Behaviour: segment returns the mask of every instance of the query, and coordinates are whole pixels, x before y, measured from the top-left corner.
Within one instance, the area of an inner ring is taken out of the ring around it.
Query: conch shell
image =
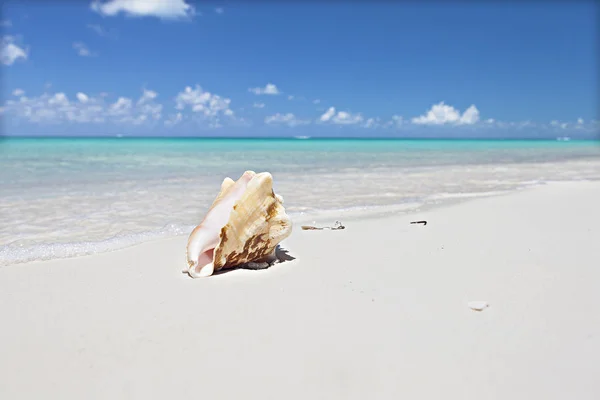
[[[227,177],[222,182],[221,189],[203,220],[190,234],[186,249],[188,267],[185,271],[193,278],[209,276],[222,269],[231,268],[250,262],[276,261],[275,251],[278,244],[292,233],[292,223],[283,206],[283,198],[275,194],[272,187],[272,176],[269,172],[257,173],[247,170],[236,182]]]

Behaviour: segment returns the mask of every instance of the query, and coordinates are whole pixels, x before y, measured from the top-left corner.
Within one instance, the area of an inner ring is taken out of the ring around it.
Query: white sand
[[[600,211],[600,183],[555,184],[503,197],[481,199],[416,215],[376,220],[345,221],[346,231],[301,231],[299,225],[283,245],[295,259],[262,271],[238,270],[204,279],[192,279],[182,273],[186,237],[145,244],[115,252],[79,258],[17,265],[0,269],[0,399],[234,399],[578,399],[600,399]],[[470,301],[487,301],[490,306],[479,312],[469,309]],[[407,223],[417,218],[429,220],[427,227]]]

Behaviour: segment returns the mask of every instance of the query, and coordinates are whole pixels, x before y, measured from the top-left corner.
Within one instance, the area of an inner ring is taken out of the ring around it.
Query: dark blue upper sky
[[[4,134],[101,134],[228,135],[495,136],[591,136],[598,134],[598,5],[591,1],[463,2],[367,2],[191,2],[183,0],[162,0],[152,5],[145,0],[5,2],[2,17],[2,114]]]

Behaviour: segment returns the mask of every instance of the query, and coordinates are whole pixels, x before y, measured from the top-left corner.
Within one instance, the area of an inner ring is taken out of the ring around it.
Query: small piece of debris
[[[409,223],[411,224],[420,224],[427,225],[427,221],[423,220],[419,221],[413,221]]]
[[[489,304],[487,302],[483,301],[473,301],[468,303],[469,308],[470,308],[475,311],[481,311],[489,307]]]
[[[318,227],[314,226],[306,225],[301,226],[302,230],[323,230],[327,229],[332,230],[336,230],[345,229],[345,227],[340,221],[336,221],[333,227]]]

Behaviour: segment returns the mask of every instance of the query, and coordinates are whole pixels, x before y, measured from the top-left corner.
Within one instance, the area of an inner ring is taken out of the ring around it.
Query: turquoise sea
[[[226,176],[236,179],[246,170],[268,171],[273,174],[276,192],[284,197],[286,208],[296,222],[317,220],[329,223],[371,213],[404,213],[472,197],[493,195],[559,180],[600,180],[600,145],[594,141],[444,140],[279,139],[47,138],[0,139],[0,266],[29,261],[73,256],[112,250],[148,240],[175,235],[185,235],[200,221]]]

